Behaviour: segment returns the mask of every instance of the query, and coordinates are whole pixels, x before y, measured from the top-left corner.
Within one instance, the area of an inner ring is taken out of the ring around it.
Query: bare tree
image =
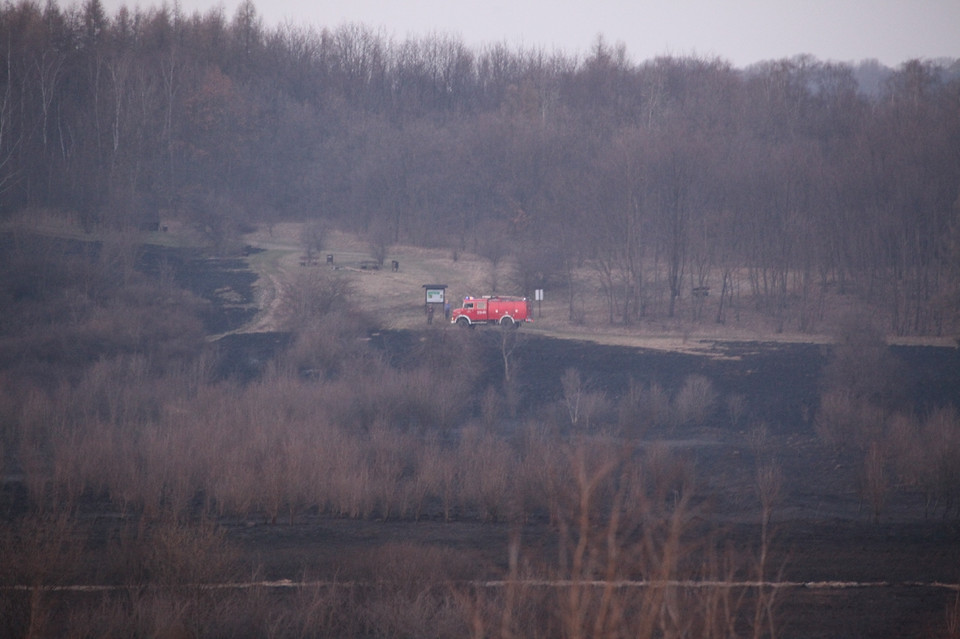
[[[304,254],[308,262],[313,262],[317,254],[322,252],[326,244],[328,233],[328,225],[323,221],[317,221],[306,224],[302,229],[300,235],[300,242],[304,249]]]

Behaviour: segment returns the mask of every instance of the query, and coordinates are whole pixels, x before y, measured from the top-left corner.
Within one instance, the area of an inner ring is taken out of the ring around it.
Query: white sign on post
[[[536,289],[535,292],[535,301],[541,301],[544,299],[543,294],[543,289]]]

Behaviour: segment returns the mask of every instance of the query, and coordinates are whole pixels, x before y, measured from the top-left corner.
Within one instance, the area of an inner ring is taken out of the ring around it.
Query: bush
[[[352,318],[356,324],[361,323],[359,313],[356,309],[354,302],[355,291],[353,281],[346,275],[326,269],[310,269],[298,273],[291,283],[281,289],[280,308],[281,323],[285,330],[300,332],[317,329],[319,322],[329,315],[337,314]]]
[[[676,422],[680,425],[698,426],[703,425],[713,412],[717,399],[717,395],[710,380],[700,375],[692,375],[687,378],[675,397],[673,403]]]
[[[860,480],[860,496],[861,502],[866,501],[870,506],[874,522],[878,521],[884,505],[888,488],[888,482],[886,470],[886,455],[880,442],[874,440],[868,446],[864,457]]]
[[[640,438],[645,435],[650,428],[666,426],[673,422],[673,410],[668,393],[658,383],[652,383],[647,388],[631,380],[628,390],[621,398],[617,407],[620,432],[627,436]]]
[[[849,394],[856,400],[866,400],[888,408],[901,398],[903,389],[899,387],[898,364],[889,352],[883,333],[869,318],[859,314],[852,314],[845,317],[839,326],[823,376],[823,393],[838,392]]]
[[[831,390],[822,395],[818,412],[815,418],[815,430],[822,441],[840,453],[852,447],[865,451],[869,444],[882,436],[884,423],[884,411],[865,398],[845,390]]]
[[[945,515],[960,513],[960,416],[953,406],[934,411],[924,422],[921,434],[924,451],[924,465],[925,471],[922,475],[922,481],[927,498],[927,502],[934,512],[941,506]]]

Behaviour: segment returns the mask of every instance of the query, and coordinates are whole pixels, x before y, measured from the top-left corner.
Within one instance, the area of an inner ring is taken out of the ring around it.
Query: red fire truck
[[[497,324],[518,328],[522,322],[532,321],[532,311],[528,299],[524,297],[492,296],[473,297],[468,295],[463,301],[462,307],[453,310],[451,317],[451,322],[464,327],[473,326],[479,324]]]

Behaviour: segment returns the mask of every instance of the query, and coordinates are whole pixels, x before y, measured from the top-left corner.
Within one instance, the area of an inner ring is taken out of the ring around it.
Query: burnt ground
[[[829,348],[815,345],[748,342],[714,344],[715,358],[554,339],[523,333],[514,352],[524,410],[533,414],[562,397],[560,378],[567,368],[575,367],[588,387],[615,400],[632,384],[657,383],[672,395],[690,374],[710,378],[719,397],[716,414],[697,428],[678,427],[646,433],[645,438],[669,440],[676,453],[693,462],[701,494],[693,535],[709,535],[748,556],[757,554],[761,532],[755,484],[756,452],[745,435],[749,423],[765,422],[771,435],[764,454],[780,464],[785,480],[772,517],[772,543],[766,578],[786,582],[841,582],[845,584],[785,587],[777,592],[775,617],[780,637],[929,637],[941,630],[957,597],[957,590],[937,585],[960,582],[960,523],[954,514],[925,515],[922,495],[902,489],[892,490],[877,522],[857,496],[857,458],[831,451],[818,441],[812,425]],[[394,550],[412,545],[444,553],[445,561],[465,564],[463,572],[474,578],[496,578],[505,574],[508,539],[515,525],[472,520],[401,522],[339,520],[308,514],[289,525],[257,526],[236,522],[229,534],[255,559],[266,578],[293,578],[350,573]],[[924,347],[895,347],[890,350],[898,361],[899,389],[921,410],[952,403],[960,406],[960,350]],[[379,332],[372,342],[398,365],[409,364],[422,339],[439,339],[437,332]],[[556,531],[535,517],[523,527],[524,553],[553,557]],[[479,331],[470,338],[482,341],[480,363],[490,384],[503,383],[496,334]],[[723,400],[735,394],[744,396],[748,414],[734,427]]]
[[[692,373],[709,378],[720,398],[717,412],[701,426],[646,433],[646,437],[668,439],[677,453],[692,461],[702,496],[692,534],[714,535],[724,545],[749,555],[756,552],[761,537],[755,483],[756,455],[745,436],[749,423],[766,423],[771,434],[766,452],[783,467],[783,493],[773,512],[768,578],[786,582],[848,582],[846,587],[786,587],[776,597],[778,637],[938,637],[957,598],[956,590],[935,585],[960,583],[960,523],[955,514],[925,516],[922,495],[906,490],[892,491],[877,523],[858,499],[856,459],[830,451],[817,441],[813,425],[828,348],[820,345],[749,342],[713,342],[716,358],[546,338],[521,331],[515,352],[518,386],[525,410],[532,414],[562,397],[560,379],[567,368],[576,367],[587,388],[616,401],[632,383],[645,386],[656,382],[672,395]],[[461,520],[381,521],[340,519],[307,512],[290,521],[268,526],[259,521],[222,521],[227,536],[240,550],[251,575],[264,579],[331,579],[380,567],[403,549],[417,548],[447,565],[446,573],[469,579],[498,579],[506,573],[508,540],[517,529],[514,523]],[[202,260],[189,253],[167,250],[144,253],[141,264],[145,271],[171,269],[177,282],[213,303],[204,324],[212,335],[234,330],[253,317],[253,277],[238,260]],[[920,411],[951,403],[960,407],[960,350],[947,348],[890,347],[899,364],[899,389]],[[232,334],[216,341],[218,377],[246,381],[254,379],[290,340],[282,333]],[[423,334],[411,331],[385,331],[372,336],[372,344],[398,365],[409,362],[422,338],[436,339],[437,329]],[[522,554],[555,558],[556,530],[534,517],[522,527]],[[503,381],[495,334],[477,330],[485,381],[497,388]],[[743,396],[748,414],[734,426],[723,401],[733,395]]]
[[[255,305],[255,289],[257,275],[251,271],[243,258],[237,256],[213,257],[191,248],[173,248],[150,244],[142,246],[138,254],[137,269],[154,276],[168,276],[178,286],[210,302],[209,306],[201,310],[201,319],[208,334],[220,334],[237,329],[251,321],[258,311]],[[246,247],[245,253],[259,250]]]
[[[777,636],[787,638],[843,638],[939,637],[958,593],[931,583],[956,584],[960,553],[960,532],[955,524],[933,521],[909,524],[832,518],[796,518],[776,522],[769,580],[799,583],[780,589],[774,602]],[[507,546],[516,527],[510,524],[470,521],[367,521],[304,516],[291,525],[228,526],[229,537],[237,543],[262,579],[327,580],[349,575],[377,574],[377,568],[413,548],[444,561],[444,573],[468,579],[501,579],[507,572]],[[555,529],[536,521],[523,527],[522,557],[550,557],[555,550]],[[745,553],[754,551],[759,537],[758,525],[708,525],[703,528]],[[736,575],[750,581],[754,575]],[[418,567],[411,567],[411,575],[419,572]],[[847,582],[830,585],[821,582]]]
[[[941,633],[958,597],[956,590],[935,585],[960,583],[960,523],[955,516],[925,515],[922,495],[905,490],[891,491],[880,519],[875,523],[857,495],[857,459],[830,451],[817,440],[813,426],[829,347],[813,344],[762,342],[713,342],[711,357],[547,338],[521,330],[513,356],[523,406],[531,414],[562,397],[561,377],[567,368],[577,368],[586,388],[616,400],[632,385],[657,384],[672,395],[691,374],[708,377],[719,396],[717,412],[700,427],[648,433],[646,437],[670,439],[678,453],[693,461],[702,494],[700,532],[716,535],[722,543],[749,554],[758,551],[760,531],[755,482],[756,456],[745,436],[750,423],[764,423],[770,431],[768,453],[782,467],[784,484],[773,516],[768,578],[788,582],[846,582],[847,587],[787,587],[778,592],[775,615],[779,636],[800,638],[869,637],[929,637]],[[509,523],[429,520],[419,522],[346,520],[306,513],[289,523],[273,526],[225,521],[228,536],[242,548],[252,571],[266,579],[325,579],[335,575],[360,573],[404,547],[432,550],[467,578],[499,578],[505,574],[508,540],[515,527]],[[889,348],[897,363],[898,391],[920,413],[949,403],[960,407],[960,349],[895,345]],[[220,377],[253,380],[290,339],[281,333],[229,335],[217,341]],[[399,367],[414,364],[423,340],[440,339],[455,326],[425,331],[383,331],[372,336],[371,343]],[[230,263],[217,266],[225,285],[180,274],[184,284],[216,303],[224,285],[253,296],[243,275]],[[499,388],[503,377],[497,334],[480,329],[471,337],[481,343],[479,362],[485,382]],[[552,556],[557,533],[546,522],[531,520],[522,528],[523,548],[530,555]],[[735,394],[743,397],[747,412],[734,426],[723,402]],[[235,311],[237,316],[221,315],[217,329],[235,326],[245,315]],[[185,260],[184,271],[194,270]]]

